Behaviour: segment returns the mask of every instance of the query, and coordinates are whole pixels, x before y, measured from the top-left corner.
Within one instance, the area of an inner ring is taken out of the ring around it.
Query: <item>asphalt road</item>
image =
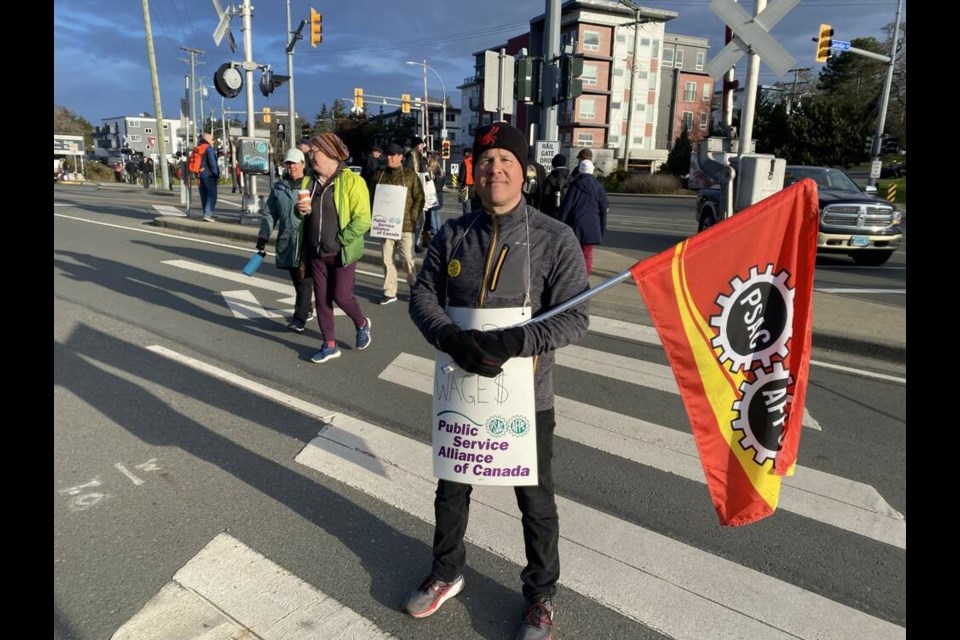
[[[427,621],[414,621],[398,611],[404,597],[429,568],[430,480],[421,481],[407,454],[430,442],[422,424],[430,409],[430,391],[418,388],[419,368],[432,362],[434,353],[413,328],[403,302],[378,307],[379,274],[363,268],[356,291],[373,324],[373,346],[362,353],[353,350],[350,323],[337,319],[344,356],[323,366],[308,363],[319,339],[314,325],[303,334],[288,332],[281,317],[290,307],[287,275],[266,267],[251,280],[238,273],[251,248],[163,232],[149,224],[156,210],[142,194],[55,190],[54,583],[56,638],[105,638],[126,627],[171,584],[189,587],[240,622],[288,593],[266,588],[251,556],[220,555],[221,563],[196,564],[226,534],[234,552],[251,551],[313,595],[327,596],[396,638],[510,638],[522,607],[518,581],[519,526],[507,497],[479,496],[470,531],[468,589]],[[905,379],[850,368],[812,367],[807,408],[815,423],[802,434],[798,474],[787,483],[776,515],[748,527],[720,529],[702,479],[682,402],[659,378],[667,358],[626,316],[602,321],[614,309],[597,304],[591,332],[555,373],[562,404],[555,465],[558,494],[563,498],[564,572],[557,600],[559,636],[567,638],[904,637],[906,633],[906,388]],[[336,637],[329,624],[287,637]],[[205,595],[218,584],[228,586],[234,600]]]

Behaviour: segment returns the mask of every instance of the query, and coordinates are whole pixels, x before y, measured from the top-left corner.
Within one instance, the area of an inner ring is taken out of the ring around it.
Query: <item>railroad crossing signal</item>
[[[312,47],[315,47],[322,42],[322,14],[311,8],[310,13],[310,43]]]
[[[833,44],[832,38],[834,34],[834,30],[830,24],[821,24],[817,43],[816,62],[826,62],[830,55],[830,51]]]
[[[716,57],[707,64],[705,70],[713,78],[721,77],[734,67],[741,57],[748,52],[757,54],[762,61],[779,75],[785,75],[795,63],[795,59],[768,33],[800,0],[780,0],[769,4],[755,16],[748,14],[745,9],[733,0],[711,0],[710,9],[730,27],[734,34],[733,38]]]
[[[441,150],[441,157],[444,159],[450,159],[450,147],[451,149],[450,141],[446,139],[442,141]]]
[[[410,94],[401,94],[401,111],[405,114],[409,114],[411,110],[410,103]]]

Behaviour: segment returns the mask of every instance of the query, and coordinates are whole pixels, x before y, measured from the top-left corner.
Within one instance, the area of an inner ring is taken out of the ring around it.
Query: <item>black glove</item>
[[[461,369],[467,372],[489,377],[495,377],[503,372],[501,366],[503,362],[481,348],[478,340],[484,333],[474,330],[462,331],[452,324],[445,327],[438,341],[441,350],[449,354]]]
[[[513,327],[502,330],[498,330],[482,332],[479,338],[480,347],[495,358],[501,361],[501,365],[509,359],[518,356],[522,349],[524,340],[523,330],[517,327]]]
[[[256,249],[259,251],[263,251],[265,248],[267,241],[267,239],[262,237],[258,237],[256,245]]]

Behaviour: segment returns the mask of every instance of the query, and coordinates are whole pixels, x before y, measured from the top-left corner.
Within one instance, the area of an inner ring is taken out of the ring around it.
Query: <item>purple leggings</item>
[[[326,257],[310,257],[309,264],[313,278],[314,296],[316,304],[318,322],[324,341],[335,341],[335,325],[333,303],[337,304],[353,321],[356,327],[362,326],[366,321],[358,301],[353,292],[355,283],[356,263],[343,267],[341,259],[338,255]]]

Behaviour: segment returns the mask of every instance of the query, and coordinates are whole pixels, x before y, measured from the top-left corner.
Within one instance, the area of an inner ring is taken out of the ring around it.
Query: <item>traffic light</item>
[[[834,34],[834,29],[828,24],[820,24],[819,36],[817,45],[816,60],[818,62],[826,62],[830,55],[830,51],[833,43],[832,38]]]
[[[267,124],[271,123],[271,115],[270,108],[268,107],[263,107],[263,120],[264,124]]]
[[[355,88],[354,93],[354,107],[359,110],[363,110],[364,107],[363,90],[362,88]]]
[[[446,139],[442,141],[441,150],[441,157],[444,159],[450,159],[450,141]]]
[[[312,47],[315,47],[322,42],[322,14],[311,8],[310,13],[310,43]]]
[[[571,54],[565,54],[560,57],[560,84],[559,88],[558,101],[572,100],[581,95],[582,95],[582,81],[579,76],[583,73],[583,58],[575,56]]]
[[[517,102],[531,104],[535,102],[534,61],[532,58],[519,58],[516,62],[515,78],[516,86],[515,94]]]
[[[401,111],[405,114],[409,114],[411,110],[410,103],[410,94],[402,94],[401,97],[402,102],[401,107]]]

